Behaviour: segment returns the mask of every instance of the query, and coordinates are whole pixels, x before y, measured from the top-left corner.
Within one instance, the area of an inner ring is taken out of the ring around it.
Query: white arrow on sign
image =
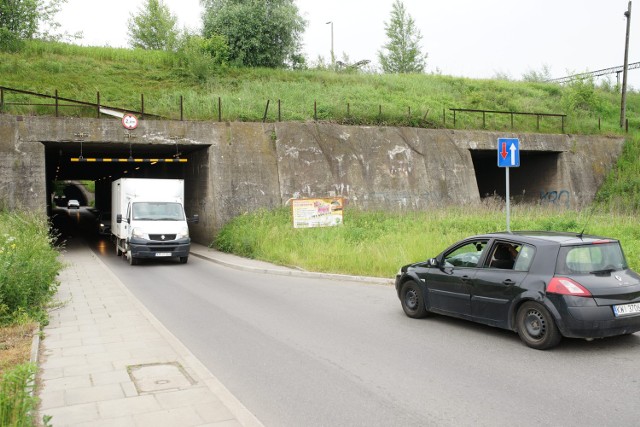
[[[512,143],[510,147],[511,157],[511,164],[512,166],[516,164],[516,150],[515,143]]]

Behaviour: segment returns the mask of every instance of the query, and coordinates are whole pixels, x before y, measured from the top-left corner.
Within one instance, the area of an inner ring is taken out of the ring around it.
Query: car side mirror
[[[427,263],[428,267],[440,268],[439,267],[441,266],[436,258],[430,258]]]

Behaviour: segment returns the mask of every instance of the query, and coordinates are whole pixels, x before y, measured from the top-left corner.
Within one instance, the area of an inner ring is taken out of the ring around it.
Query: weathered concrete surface
[[[199,213],[200,223],[192,226],[192,237],[199,243],[208,244],[218,229],[234,216],[259,209],[281,206],[294,197],[322,197],[340,195],[346,197],[350,205],[366,209],[426,210],[449,204],[463,205],[477,203],[485,196],[504,187],[504,169],[497,167],[497,138],[516,137],[520,139],[521,167],[510,169],[511,195],[522,200],[578,207],[590,203],[621,151],[625,139],[620,137],[528,134],[384,127],[359,127],[310,122],[273,124],[158,121],[142,121],[135,131],[125,131],[118,120],[65,118],[0,116],[0,204],[11,209],[25,208],[45,212],[47,200],[46,172],[44,143],[77,144],[78,137],[87,143],[101,144],[106,156],[110,148],[132,145],[137,153],[161,145],[197,146],[198,150],[189,153],[189,163],[183,171],[186,187],[186,208],[188,215]],[[156,177],[161,178],[168,169],[159,169]]]
[[[11,210],[25,210],[46,213],[45,154],[43,145],[23,138],[28,131],[28,121],[18,120],[14,117],[8,118],[0,115],[0,208],[5,208]]]

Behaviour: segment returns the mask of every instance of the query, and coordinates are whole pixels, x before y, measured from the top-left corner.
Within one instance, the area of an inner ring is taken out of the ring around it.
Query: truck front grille
[[[150,234],[149,236],[150,240],[157,241],[171,241],[176,239],[176,235],[174,234]]]

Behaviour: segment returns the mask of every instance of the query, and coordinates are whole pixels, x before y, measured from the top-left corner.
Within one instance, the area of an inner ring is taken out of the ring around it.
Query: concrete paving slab
[[[43,416],[51,416],[50,424],[55,427],[66,426],[169,426],[173,427],[215,425],[261,427],[261,423],[185,348],[130,292],[90,249],[81,245],[65,249],[62,259],[66,266],[59,276],[58,305],[50,314],[50,323],[45,328],[36,356],[39,366],[37,394],[41,401],[36,419],[42,420]]]

